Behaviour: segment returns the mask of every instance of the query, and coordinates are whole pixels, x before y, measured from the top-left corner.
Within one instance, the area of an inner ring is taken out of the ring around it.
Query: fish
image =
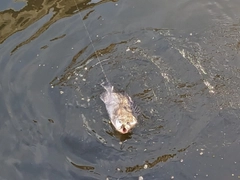
[[[102,83],[101,86],[106,90],[100,96],[100,98],[104,103],[110,119],[113,125],[117,131],[123,134],[126,134],[130,132],[136,125],[137,124],[138,108],[139,107],[135,106],[130,96],[126,93],[118,93],[114,91],[114,87],[109,83],[106,84]]]

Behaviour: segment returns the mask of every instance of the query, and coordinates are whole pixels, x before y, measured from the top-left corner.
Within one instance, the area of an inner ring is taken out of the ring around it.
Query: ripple
[[[88,53],[93,49],[88,45],[77,51],[69,64],[62,74],[52,79],[51,83],[54,87],[73,88],[77,94],[77,99],[81,100],[80,106],[84,106],[84,110],[79,109],[80,119],[83,123],[83,130],[94,139],[103,144],[103,148],[108,150],[116,157],[121,165],[120,169],[127,169],[119,172],[130,173],[128,172],[142,171],[147,164],[148,168],[152,168],[171,159],[183,151],[177,151],[190,145],[197,134],[193,133],[190,137],[185,133],[186,129],[179,130],[177,122],[181,122],[176,117],[176,113],[182,113],[187,106],[187,101],[190,96],[178,95],[179,91],[179,83],[190,85],[181,86],[181,88],[189,89],[200,84],[191,85],[188,81],[184,81],[180,79],[175,68],[169,65],[167,57],[173,53],[179,52],[172,49],[171,44],[168,48],[166,44],[171,36],[169,30],[146,30],[142,30],[134,33],[122,33],[121,41],[117,35],[121,33],[105,35],[103,39],[92,40],[98,50],[96,53]],[[98,97],[102,91],[100,84],[104,79],[104,74],[97,59],[96,54],[98,54],[104,70],[107,76],[117,90],[126,91],[130,94],[142,110],[142,114],[139,119],[139,123],[130,135],[121,135],[115,131],[113,127],[109,124],[108,116],[103,104]],[[150,47],[146,48],[145,39],[150,39],[153,34],[163,41],[164,45],[164,56],[154,55]],[[103,168],[112,169],[112,162],[107,162]],[[182,116],[181,120],[187,121],[189,113],[186,110],[186,116]],[[184,143],[179,143],[179,138],[189,139]],[[146,163],[142,164],[138,156],[142,156]],[[102,164],[105,157],[101,156],[99,160]],[[94,173],[104,171],[97,168]],[[73,163],[82,167],[81,162]],[[181,99],[176,105],[176,98]],[[173,109],[166,114],[168,108]],[[67,100],[72,104],[73,99]],[[102,49],[98,49],[99,42]],[[114,172],[118,172],[116,165]],[[159,31],[167,37],[160,35]],[[195,121],[189,122],[189,126]],[[159,149],[162,153],[159,156]],[[174,111],[174,116],[170,113]],[[121,157],[126,157],[123,161]],[[203,82],[199,85],[204,86]],[[77,137],[74,134],[72,138]],[[102,46],[106,43],[106,47]],[[181,53],[178,57],[181,58]],[[69,127],[71,132],[72,127]]]

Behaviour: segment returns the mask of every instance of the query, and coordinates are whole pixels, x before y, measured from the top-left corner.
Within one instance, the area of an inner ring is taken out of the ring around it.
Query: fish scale
[[[105,103],[106,109],[110,118],[111,122],[117,131],[123,134],[125,134],[131,131],[133,127],[137,124],[137,119],[135,109],[131,97],[126,94],[118,93],[114,92],[114,90],[113,86],[109,83],[106,85],[101,84],[105,90],[105,92],[101,94],[100,99]]]

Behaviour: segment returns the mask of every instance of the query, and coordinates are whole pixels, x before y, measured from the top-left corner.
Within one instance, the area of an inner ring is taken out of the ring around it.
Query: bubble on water
[[[174,179],[174,176],[171,176],[171,179]]]
[[[64,92],[65,91],[60,91],[60,94],[63,94]]]
[[[84,78],[81,80],[86,81],[86,79]]]
[[[196,174],[195,173],[194,178],[197,178],[198,174]]]
[[[51,84],[51,88],[54,88],[53,84],[52,86]]]
[[[144,166],[144,169],[147,169],[148,167],[148,165],[146,163]]]
[[[143,180],[143,177],[141,176],[139,176],[138,180]]]
[[[181,159],[180,161],[182,164],[183,160],[183,159]]]
[[[200,152],[200,155],[203,155],[203,152]]]
[[[130,49],[129,46],[126,50],[127,52],[131,50]]]

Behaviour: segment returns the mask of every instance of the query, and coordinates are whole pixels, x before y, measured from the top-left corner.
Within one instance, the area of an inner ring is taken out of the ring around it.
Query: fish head
[[[133,127],[137,124],[137,120],[133,115],[130,119],[128,116],[128,119],[116,119],[115,123],[113,123],[113,124],[117,131],[123,134],[126,134],[130,132]]]

